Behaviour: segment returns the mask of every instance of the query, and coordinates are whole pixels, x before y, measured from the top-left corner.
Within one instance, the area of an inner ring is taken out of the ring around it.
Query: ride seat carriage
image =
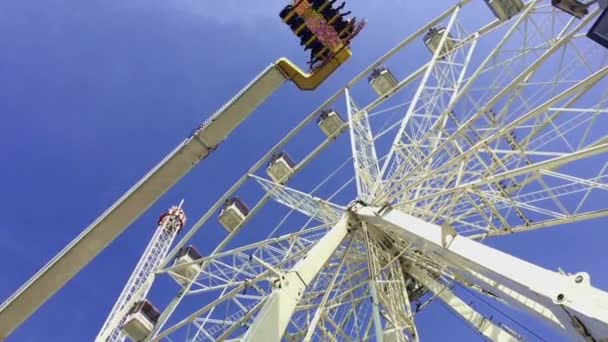
[[[331,1],[323,0],[298,0],[284,7],[279,14],[281,18],[300,39],[300,45],[304,46],[305,51],[310,49],[310,59],[308,63],[313,71],[328,63],[342,49],[349,45],[350,41],[358,34],[363,27],[365,23],[364,21],[357,21],[356,18],[345,18],[350,12],[339,13],[344,7],[346,3],[342,3],[336,7],[334,7],[335,0]]]

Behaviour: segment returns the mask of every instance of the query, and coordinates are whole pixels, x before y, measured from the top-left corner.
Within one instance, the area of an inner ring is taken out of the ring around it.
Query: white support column
[[[296,307],[306,288],[321,270],[340,245],[348,233],[348,217],[344,216],[290,271],[283,274],[274,285],[275,287],[254,321],[244,339],[249,342],[269,342],[280,341],[283,336]]]
[[[435,280],[422,269],[414,265],[409,265],[406,271],[421,284],[427,288],[448,306],[451,310],[488,340],[492,341],[507,342],[514,342],[519,341],[519,339],[484,317],[467,304],[448,289],[444,289],[444,285]]]
[[[591,286],[589,277],[585,272],[568,276],[542,268],[462,236],[457,235],[452,229],[429,223],[391,208],[361,207],[354,211],[356,216],[380,229],[390,231],[427,254],[431,254],[446,264],[452,271],[495,288],[500,293],[500,297],[512,303],[534,303],[536,306],[524,305],[520,307],[548,321],[572,339],[585,340],[600,340],[608,338],[608,293]]]

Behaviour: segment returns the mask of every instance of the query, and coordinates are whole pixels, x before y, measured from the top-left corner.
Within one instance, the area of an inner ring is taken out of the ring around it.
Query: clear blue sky
[[[0,136],[0,215],[3,219],[0,229],[0,299],[5,299],[93,220],[213,111],[266,65],[284,55],[303,65],[306,57],[289,30],[276,17],[285,1],[262,1],[262,5],[240,0],[137,0],[108,1],[50,0],[41,2],[6,0],[0,2],[0,121],[4,130]],[[368,18],[369,25],[353,46],[354,58],[315,93],[300,93],[291,85],[279,92],[230,137],[217,153],[193,171],[21,327],[9,341],[92,341],[151,235],[158,215],[185,196],[187,213],[195,219],[289,129],[350,78],[402,38],[451,5],[453,1],[351,1],[348,5],[355,15]],[[595,221],[557,229],[525,234],[492,243],[502,249],[551,269],[561,267],[571,272],[588,270],[595,285],[608,290],[608,277],[605,271],[605,222]],[[438,305],[420,315],[422,340],[468,340],[475,335]],[[490,14],[483,4],[479,13]],[[544,328],[534,325],[538,330],[551,336]]]

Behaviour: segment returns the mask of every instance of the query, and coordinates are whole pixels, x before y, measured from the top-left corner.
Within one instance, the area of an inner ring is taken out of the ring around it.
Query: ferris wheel
[[[608,216],[608,186],[608,50],[585,36],[603,10],[591,5],[574,8],[544,1],[489,1],[488,17],[493,19],[479,27],[470,27],[469,1],[463,1],[413,33],[329,98],[271,149],[196,222],[168,255],[155,277],[173,277],[180,289],[164,309],[158,310],[144,300],[132,314],[134,332],[138,329],[136,315],[151,317],[150,329],[143,332],[146,340],[201,341],[240,339],[251,341],[416,341],[425,334],[416,328],[416,314],[439,301],[486,339],[502,341],[522,340],[522,327],[489,319],[457,295],[456,285],[492,303],[525,311],[574,340],[599,340],[608,337],[608,294],[591,286],[589,274],[550,271],[487,246],[484,240]],[[196,247],[210,226],[222,227],[227,233],[214,250],[204,251]],[[422,52],[428,53],[428,61],[418,64],[406,57]],[[311,142],[312,129],[318,129],[317,139]],[[276,223],[268,226],[270,216]]]
[[[404,39],[320,105],[263,156],[199,218],[188,218],[194,223],[168,252],[156,245],[155,265],[141,263],[156,273],[139,289],[130,288],[128,306],[121,305],[119,318],[110,316],[107,334],[116,340],[175,341],[419,341],[425,333],[416,327],[417,314],[440,302],[488,341],[518,341],[526,338],[525,326],[494,320],[461,297],[464,291],[497,307],[513,308],[547,324],[571,340],[601,341],[608,338],[608,293],[593,287],[588,273],[553,272],[486,245],[492,239],[589,220],[606,220],[608,205],[608,49],[587,36],[601,20],[606,26],[608,14],[594,3],[585,4],[575,1],[486,1],[488,11],[481,15],[470,1],[461,1]],[[159,237],[171,244],[186,220],[180,204],[159,220]],[[223,234],[211,250],[200,247],[210,238],[209,229]],[[161,306],[141,293],[161,293],[172,298]],[[471,17],[488,17],[482,25],[472,25]]]

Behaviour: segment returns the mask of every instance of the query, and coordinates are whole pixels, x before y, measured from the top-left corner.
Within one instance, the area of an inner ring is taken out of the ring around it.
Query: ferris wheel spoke
[[[412,244],[422,249],[422,253],[435,253],[441,256],[441,261],[450,271],[463,277],[460,281],[464,281],[467,286],[474,284],[496,297],[511,305],[523,308],[552,324],[567,335],[573,337],[604,335],[608,325],[597,319],[604,307],[599,301],[608,301],[608,294],[591,286],[588,275],[583,273],[568,275],[547,270],[454,233],[449,228],[431,224],[393,209],[363,206],[353,211],[361,220],[374,226],[386,229]],[[576,328],[585,325],[586,331],[582,333]],[[579,317],[576,322],[571,321],[573,316]]]
[[[284,205],[305,215],[324,223],[334,222],[338,220],[344,211],[346,209],[334,203],[328,202],[280,184],[278,184],[254,175],[249,176],[256,180],[269,195],[272,198],[277,202]]]
[[[555,43],[548,45],[543,54],[539,57],[516,77],[509,77],[509,83],[503,85],[500,91],[480,107],[477,103],[472,103],[475,110],[472,117],[459,126],[450,137],[444,140],[438,148],[426,150],[425,159],[416,163],[414,169],[406,169],[402,168],[391,177],[392,182],[386,182],[386,184],[399,188],[404,183],[397,180],[412,179],[417,179],[411,175],[426,171],[423,166],[434,160],[445,161],[460,153],[458,143],[462,146],[473,145],[467,134],[468,133],[483,127],[476,127],[472,125],[481,123],[480,119],[486,116],[489,110],[500,100],[506,96],[517,97],[526,81],[530,80],[533,71],[567,43],[571,41],[574,34],[580,31],[585,25],[581,24],[574,29],[556,38]],[[495,57],[500,54],[500,44],[488,57],[471,77],[463,88],[462,94],[467,94],[464,99],[471,99],[470,95],[465,92],[470,86],[483,72],[483,68]],[[431,135],[427,134],[425,139],[418,142],[418,146],[434,146],[430,140]],[[547,93],[556,92],[556,84],[562,85],[567,85],[567,83],[553,82],[553,90]],[[507,111],[503,110],[499,115],[498,119],[504,120],[504,116]],[[394,193],[395,190],[386,189],[383,193]],[[513,101],[508,101],[506,109],[513,105]],[[497,122],[497,119],[490,117],[489,121]],[[513,88],[517,91],[513,94],[510,94]],[[439,126],[437,122],[435,126]],[[524,103],[529,106],[530,104]]]
[[[404,192],[413,188],[434,177],[441,176],[448,172],[450,167],[457,166],[459,162],[469,159],[477,153],[483,152],[488,153],[492,152],[488,145],[489,143],[494,142],[503,136],[511,132],[520,125],[539,116],[544,115],[548,108],[568,97],[572,96],[576,96],[587,91],[589,86],[595,84],[605,76],[608,72],[608,66],[604,68],[580,82],[531,111],[512,121],[507,125],[497,130],[496,134],[488,136],[487,138],[481,140],[475,144],[469,149],[455,158],[445,158],[445,161],[427,174],[422,176],[389,198],[389,200],[393,200]],[[476,159],[471,160],[469,168],[478,169],[480,164],[476,163]],[[436,152],[426,158],[431,158]],[[435,151],[441,151],[440,149]]]
[[[606,163],[597,176],[586,179],[578,179],[578,183],[555,184],[552,180],[552,187],[548,186],[541,176],[551,174],[548,169],[529,175],[524,179],[507,185],[503,182],[497,182],[493,188],[496,192],[500,192],[505,198],[516,196],[515,200],[527,202],[538,202],[549,198],[560,212],[565,215],[578,212],[582,209],[593,189],[602,189],[602,177],[606,170]],[[491,167],[484,170],[483,174],[492,174],[502,165],[515,165],[528,164],[535,160],[541,160],[551,156],[566,156],[567,152],[538,151],[530,148],[538,148],[548,144],[551,140],[546,138],[546,133],[541,134],[536,130],[531,130],[530,134],[519,143],[514,142],[514,136],[503,136],[514,152],[509,158],[492,157],[496,162]],[[452,211],[455,216],[466,216],[467,214],[480,215],[479,208],[475,206],[466,206],[463,214],[463,202],[459,201],[460,195],[456,195],[453,201],[437,211],[437,216],[441,216]],[[553,124],[554,129],[564,134],[575,130],[571,123],[577,123],[579,133],[583,129],[587,132],[591,130],[589,126],[585,128],[582,124],[595,121],[595,117],[586,114],[586,116],[579,115],[558,125]],[[585,197],[569,202],[566,196],[571,196],[586,189]],[[550,120],[554,121],[560,113],[559,111],[549,116],[543,116],[543,120]],[[536,181],[541,186],[542,191],[525,186]],[[477,178],[477,172],[463,178],[466,182]],[[563,202],[568,203],[580,203],[576,209],[567,209],[568,205]],[[593,109],[585,112],[597,114],[598,109]],[[595,146],[602,143],[602,138],[590,146]],[[572,179],[572,177],[564,175],[559,179]],[[525,215],[518,211],[520,218]],[[531,136],[539,136],[532,141]],[[522,156],[517,159],[517,152]],[[596,108],[600,107],[599,103]]]
[[[397,132],[394,141],[382,168],[380,175],[385,178],[393,176],[386,171],[394,171],[403,160],[396,154],[395,149],[405,147],[410,140],[418,141],[442,116],[443,110],[453,98],[454,94],[457,90],[465,70],[469,55],[466,49],[469,45],[466,38],[458,28],[457,18],[460,8],[456,7],[453,12],[439,43],[435,49],[433,58],[427,66],[418,88],[406,112],[400,128]],[[409,126],[418,126],[416,131],[408,131]],[[401,155],[410,155],[407,150]]]
[[[449,103],[439,109],[441,116],[441,120],[436,120],[428,130],[421,129],[420,125],[414,120],[409,121],[405,120],[397,136],[403,136],[399,142],[395,144],[389,155],[389,157],[394,150],[398,151],[405,148],[405,152],[397,155],[388,172],[389,181],[385,182],[389,188],[391,186],[399,186],[407,176],[413,168],[412,166],[418,166],[425,157],[437,147],[437,143],[441,141],[441,135],[445,133],[445,121],[447,116],[453,116],[453,108],[460,98],[468,94],[467,92],[475,80],[482,74],[483,68],[490,61],[499,53],[502,46],[509,36],[513,33],[515,28],[528,16],[533,3],[521,15],[512,28],[507,32],[505,36],[498,45],[490,54],[473,75],[466,79],[466,84],[460,88],[459,86],[448,90],[452,91]],[[438,67],[439,75],[438,79],[457,85],[463,83],[465,74],[478,37],[478,33],[463,39],[463,42],[472,41],[472,45],[465,57],[460,69],[458,77],[452,76],[451,78],[446,76],[442,68]],[[420,98],[423,103],[432,103],[428,100],[435,94],[430,94]],[[424,136],[415,139],[422,132],[427,132]],[[384,193],[390,193],[390,190],[385,189]]]
[[[469,195],[477,195],[478,200],[486,207],[491,207],[490,203],[494,203],[497,197],[491,196],[496,196],[493,189],[488,187],[497,184],[502,184],[497,187],[502,188],[508,186],[505,182],[509,182],[513,180],[517,183],[517,179],[548,170],[558,168],[580,159],[587,158],[608,153],[608,143],[571,153],[562,157],[552,158],[541,162],[512,169],[508,171],[497,173],[489,177],[481,179],[444,190],[440,190],[428,195],[424,196],[395,205],[404,208],[410,207],[418,202],[422,202],[435,197],[450,194],[462,194],[463,190],[469,192]],[[558,190],[548,189],[540,190],[544,197],[553,200],[556,198],[555,193],[560,190],[563,190],[563,186],[556,188]],[[508,207],[513,207],[514,200],[504,191],[500,202],[508,204]],[[487,197],[493,197],[494,201],[487,201]],[[505,229],[509,226],[505,222],[502,222]],[[526,203],[526,197],[522,197],[524,200],[520,203]],[[528,196],[538,196],[538,189],[534,195]],[[583,190],[590,189],[586,185]],[[575,183],[580,187],[582,183]],[[594,183],[584,182],[588,185]]]
[[[239,318],[238,317],[234,317],[228,327],[224,329],[222,334],[215,339],[212,335],[212,340],[224,341],[236,333],[238,333],[238,330],[248,327],[248,323],[252,318],[261,309],[265,302],[265,300],[262,300],[248,309],[246,313]],[[199,340],[193,339],[188,341],[196,342]],[[216,330],[212,328],[209,330]],[[213,334],[217,332],[212,331]],[[207,333],[206,336],[210,336]]]
[[[379,174],[379,166],[367,111],[363,110],[359,110],[351,96],[349,91],[345,88],[346,103],[349,121],[350,134],[357,188],[358,197],[365,201],[369,201]]]

